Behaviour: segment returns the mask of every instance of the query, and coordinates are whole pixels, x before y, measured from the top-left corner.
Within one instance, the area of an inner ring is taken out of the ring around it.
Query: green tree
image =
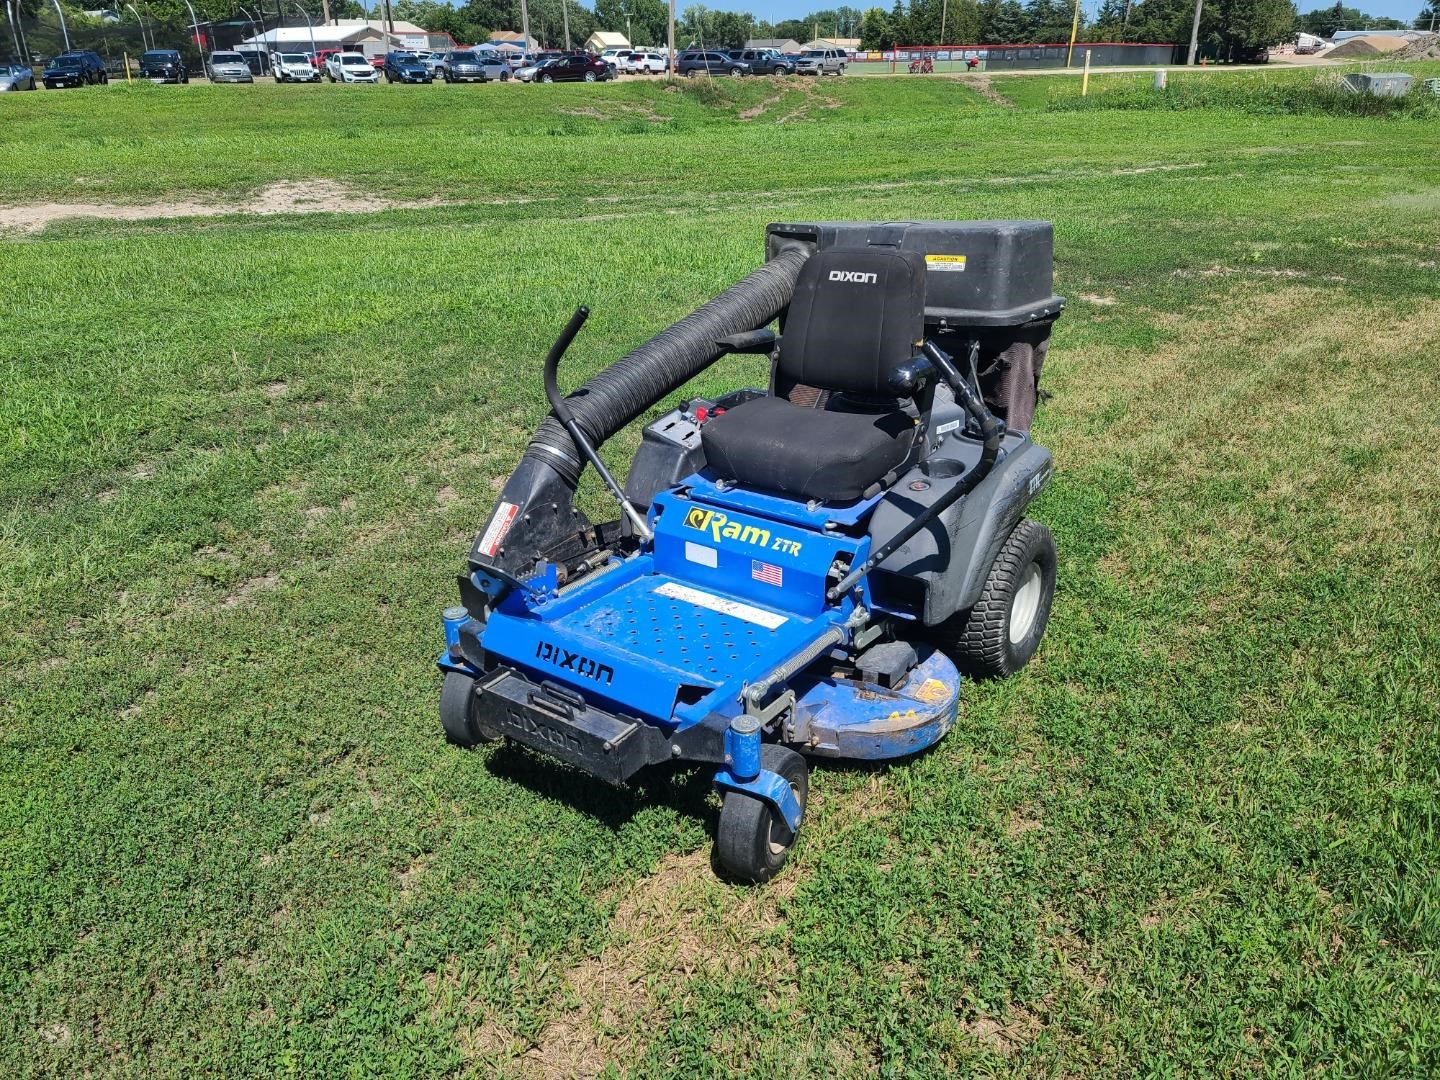
[[[665,43],[668,27],[668,4],[662,0],[596,0],[595,15],[602,29],[627,34],[632,43],[638,45],[656,45]],[[625,12],[629,13],[629,32]]]
[[[1044,43],[1068,42],[1070,37],[1074,10],[1073,5],[1062,0],[1030,0],[1025,9],[1028,24],[1027,33],[1030,41]],[[1081,16],[1081,28],[1085,25],[1083,10]]]
[[[869,8],[863,15],[861,27],[861,47],[866,50],[882,50],[892,48],[896,43],[889,17],[883,8]]]
[[[979,41],[988,44],[1020,43],[1028,39],[1029,22],[1025,10],[1017,0],[983,0],[979,6],[980,28]]]
[[[1293,35],[1296,18],[1296,12],[1292,0],[1219,0],[1218,7],[1219,24],[1218,32],[1224,44],[1251,47],[1264,47],[1277,44]]]

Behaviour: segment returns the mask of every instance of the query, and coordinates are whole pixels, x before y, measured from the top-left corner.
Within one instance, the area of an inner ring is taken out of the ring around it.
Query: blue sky
[[[836,6],[827,0],[753,0],[706,0],[707,6],[719,9],[749,11],[758,18],[773,21],[790,18],[799,18],[817,9]],[[1356,8],[1374,16],[1395,18],[1410,22],[1427,6],[1423,0],[1345,0],[1346,6]],[[882,6],[888,10],[893,5],[893,0],[849,0],[854,7]],[[1333,6],[1333,0],[1328,5],[1322,0],[1297,0],[1300,11],[1309,11],[1322,6]],[[1098,10],[1099,4],[1082,0],[1082,7],[1088,11]],[[683,8],[688,0],[677,0],[677,5]]]

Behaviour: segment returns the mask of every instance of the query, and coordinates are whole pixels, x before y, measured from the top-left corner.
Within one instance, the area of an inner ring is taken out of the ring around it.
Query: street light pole
[[[20,45],[17,28],[16,18],[11,0],[6,0],[7,17],[10,25],[15,46],[17,59],[26,60]]]
[[[198,26],[198,19],[194,9],[189,0],[185,0],[186,6],[191,16],[192,22],[192,31],[194,44],[201,56],[202,64],[204,59],[204,51],[201,43]]]
[[[144,21],[137,9],[130,3],[126,3],[125,7],[129,9],[135,15],[140,26],[142,37],[142,48],[149,50],[153,45],[147,43]]]
[[[51,0],[59,16],[62,29],[62,33],[67,54],[71,50],[70,40],[68,36],[68,31],[62,9],[58,0]]]
[[[238,9],[246,18],[250,25],[252,32],[252,40],[255,47],[252,51],[256,52],[256,66],[261,68],[263,73],[264,64],[260,57],[259,50],[263,47],[263,43],[260,39],[262,35],[256,32],[256,23],[254,17],[242,6],[237,5]]]
[[[318,63],[318,49],[313,31],[313,23],[307,11],[296,1],[293,5],[299,13],[305,18],[307,25],[312,46],[311,57],[312,64]]]

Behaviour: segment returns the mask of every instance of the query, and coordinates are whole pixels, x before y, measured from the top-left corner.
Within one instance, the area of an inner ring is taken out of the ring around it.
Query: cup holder
[[[944,479],[958,476],[966,471],[963,463],[954,459],[937,458],[924,461],[920,466],[921,472],[927,477],[934,479]]]

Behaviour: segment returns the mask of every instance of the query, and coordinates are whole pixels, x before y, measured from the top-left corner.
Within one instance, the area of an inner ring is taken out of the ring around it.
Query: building
[[[837,37],[828,39],[817,38],[804,44],[801,48],[808,50],[836,49],[849,53],[859,52],[861,38],[841,38]]]
[[[489,44],[497,47],[504,46],[511,46],[523,52],[534,52],[540,50],[539,41],[532,35],[528,41],[520,31],[494,30],[489,40]]]
[[[327,24],[314,26],[313,31],[307,26],[277,28],[242,40],[236,48],[243,51],[282,52],[306,52],[329,49],[362,53],[367,56],[381,55],[401,46],[393,44],[388,34],[366,25],[340,26]]]
[[[399,20],[386,21],[381,20],[337,19],[326,25],[341,28],[351,27],[372,29],[390,37],[394,43],[392,47],[396,50],[409,49],[429,49],[431,34],[415,24]]]
[[[594,54],[598,54],[607,49],[631,49],[631,44],[624,34],[616,32],[596,31],[584,42],[584,49]]]
[[[747,39],[744,44],[744,49],[773,49],[781,53],[792,54],[800,53],[802,47],[799,42],[794,39]]]

